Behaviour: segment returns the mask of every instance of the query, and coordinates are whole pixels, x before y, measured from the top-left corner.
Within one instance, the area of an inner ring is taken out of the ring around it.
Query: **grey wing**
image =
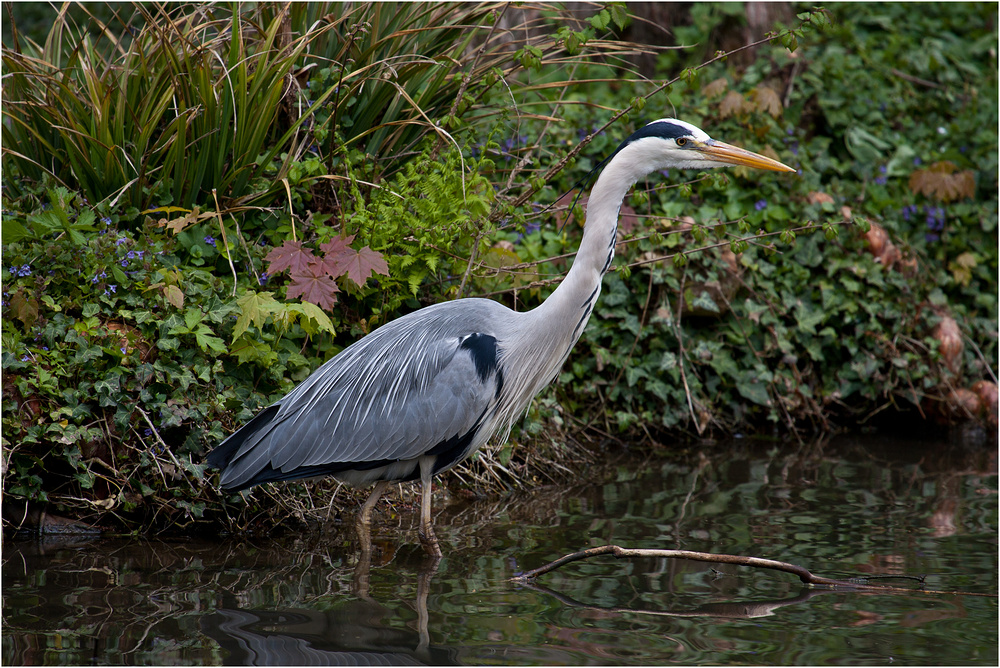
[[[438,319],[430,323],[417,318],[398,321],[377,330],[335,356],[271,408],[278,408],[271,419],[242,443],[223,475],[222,484],[231,487],[243,484],[265,468],[286,473],[303,467],[408,460],[425,454],[444,443],[455,442],[482,428],[495,408],[502,376],[497,366],[498,351],[495,337]]]

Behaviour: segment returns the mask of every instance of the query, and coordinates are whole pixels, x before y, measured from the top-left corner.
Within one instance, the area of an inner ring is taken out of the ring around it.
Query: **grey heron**
[[[440,555],[431,520],[431,478],[464,460],[497,434],[504,440],[536,394],[554,379],[589,320],[614,256],[620,205],[633,184],[650,173],[669,168],[699,169],[739,165],[771,171],[795,171],[776,160],[712,139],[706,132],[686,122],[668,118],[649,123],[624,140],[608,160],[591,190],[581,244],[570,270],[556,290],[535,309],[518,313],[490,299],[466,298],[427,306],[381,326],[335,355],[281,399],[263,410],[207,455],[209,464],[221,469],[220,483],[223,489],[236,492],[262,483],[330,476],[353,486],[376,485],[359,513],[359,523],[367,528],[372,510],[387,486],[395,481],[422,480],[420,538],[428,553]]]

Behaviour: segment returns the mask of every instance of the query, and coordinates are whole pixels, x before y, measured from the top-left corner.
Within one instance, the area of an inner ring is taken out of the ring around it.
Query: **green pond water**
[[[998,563],[997,444],[863,438],[801,445],[736,442],[689,450],[684,456],[625,458],[579,485],[517,492],[508,498],[436,505],[436,529],[445,557],[437,564],[424,555],[416,539],[414,514],[378,513],[372,559],[361,559],[350,523],[309,534],[250,540],[228,537],[160,541],[84,538],[4,538],[2,557],[2,660],[5,665],[284,665],[483,664],[520,665],[697,664],[998,665]],[[578,550],[607,544],[745,555],[791,562],[819,575],[910,589],[893,593],[809,587],[788,573],[664,558],[618,559],[607,556],[572,563],[539,577],[531,586],[509,582],[512,576]]]

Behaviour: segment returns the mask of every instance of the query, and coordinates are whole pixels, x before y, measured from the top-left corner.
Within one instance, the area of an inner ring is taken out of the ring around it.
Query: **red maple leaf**
[[[291,283],[287,286],[286,297],[291,298],[299,295],[304,300],[317,305],[325,309],[331,309],[337,301],[336,293],[340,290],[333,279],[323,269],[321,261],[315,259],[306,264],[302,271],[292,271],[291,276]]]
[[[339,237],[320,245],[320,249],[328,256],[354,252],[350,245],[354,241],[355,235],[350,235],[346,237]]]
[[[388,265],[382,254],[366,246],[356,252],[350,260],[347,272],[348,278],[360,286],[372,275],[377,274],[388,275]]]
[[[303,274],[307,272],[307,268],[310,262],[315,262],[316,258],[310,249],[302,247],[303,241],[286,241],[281,245],[272,249],[264,259],[269,263],[267,273],[273,275],[289,268],[293,274]]]
[[[356,284],[360,286],[373,274],[379,274],[388,275],[388,265],[381,253],[374,251],[367,246],[359,250],[352,249],[349,245],[355,237],[351,236],[335,239],[319,247],[324,253],[322,264],[324,271],[330,276],[334,278],[345,275]]]
[[[348,245],[354,240],[354,235],[342,238],[336,238],[326,243],[319,245],[324,254],[322,260],[324,271],[333,278],[337,278],[347,273],[349,261],[351,256],[357,252]]]

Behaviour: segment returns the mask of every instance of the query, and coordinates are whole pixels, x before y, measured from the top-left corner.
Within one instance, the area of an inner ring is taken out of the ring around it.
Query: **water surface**
[[[351,525],[333,525],[325,532],[248,540],[231,537],[158,541],[114,539],[5,540],[3,552],[3,662],[8,665],[377,664],[842,664],[997,665],[997,458],[995,446],[866,438],[803,445],[738,442],[688,449],[667,457],[651,454],[585,475],[600,478],[572,487],[547,487],[487,501],[463,502],[436,508],[436,527],[445,557],[437,564],[425,557],[416,540],[414,514],[379,514],[371,562],[360,558]],[[913,589],[892,594],[807,587],[791,574],[670,559],[617,560],[609,557],[571,563],[528,586],[509,583],[509,577],[577,550],[611,543],[627,547],[681,549],[756,556],[796,563],[826,577],[921,576],[922,584],[904,579],[870,580]]]

